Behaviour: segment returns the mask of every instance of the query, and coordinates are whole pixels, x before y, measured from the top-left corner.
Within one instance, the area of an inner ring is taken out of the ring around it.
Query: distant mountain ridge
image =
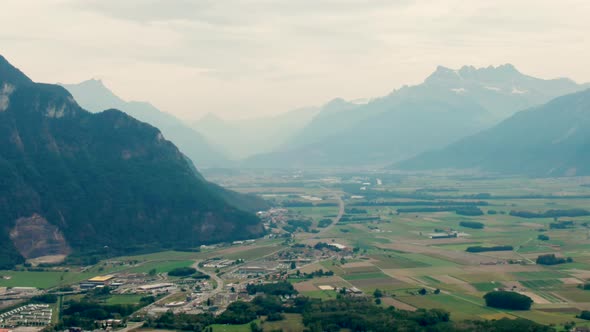
[[[519,110],[544,103],[560,95],[582,90],[589,85],[578,84],[568,79],[543,80],[522,74],[510,64],[496,67],[476,68],[468,65],[456,70],[440,66],[421,84],[414,86],[406,86],[383,97],[373,99],[364,105],[344,104],[339,111],[322,111],[304,128],[284,145],[270,153],[252,156],[241,164],[246,167],[335,167],[360,166],[381,167],[416,155],[429,150],[443,147],[466,136],[474,134],[497,123]]]
[[[210,141],[223,148],[230,155],[236,159],[241,159],[256,154],[270,152],[282,145],[293,135],[306,126],[317,113],[319,109],[315,107],[307,107],[294,110],[274,116],[261,117],[237,120],[225,120],[209,113],[193,124],[193,127],[204,135]]]
[[[82,107],[90,111],[95,113],[112,108],[118,109],[130,115],[139,120],[150,124],[160,129],[164,136],[172,142],[199,167],[212,167],[227,166],[231,164],[224,152],[220,152],[221,148],[213,146],[203,135],[171,114],[163,112],[147,102],[125,101],[116,95],[110,90],[99,80],[92,79],[76,84],[60,84],[68,90]]]
[[[557,176],[590,175],[590,89],[559,97],[543,105],[519,112],[497,125],[480,133],[465,138],[440,150],[426,152],[414,158],[394,164],[393,168],[406,170],[457,169],[476,169],[496,173],[535,176]]]
[[[124,253],[167,248],[190,248],[200,244],[258,237],[265,233],[260,220],[252,213],[243,211],[251,205],[260,203],[251,197],[228,191],[205,180],[187,158],[153,126],[139,121],[120,111],[112,109],[97,113],[90,113],[80,107],[69,92],[57,85],[35,83],[0,56],[0,179],[0,269],[9,268],[28,258],[49,255],[61,255],[86,256]]]

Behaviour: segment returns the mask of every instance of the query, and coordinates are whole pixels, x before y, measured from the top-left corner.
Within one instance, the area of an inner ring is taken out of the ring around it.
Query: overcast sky
[[[229,118],[240,118],[284,112],[299,107],[321,104],[335,97],[353,99],[383,95],[403,85],[421,83],[439,64],[456,69],[464,64],[483,66],[511,63],[524,73],[544,78],[569,77],[579,82],[590,82],[590,0],[487,0],[475,1],[456,0],[440,1],[382,0],[86,0],[2,0],[0,7],[0,53],[36,81],[74,83],[91,78],[99,78],[123,99],[149,101],[161,109],[187,119],[194,119],[210,112]]]

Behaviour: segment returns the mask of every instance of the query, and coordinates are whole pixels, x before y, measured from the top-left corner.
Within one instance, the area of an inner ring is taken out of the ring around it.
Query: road
[[[331,224],[328,226],[322,229],[319,233],[313,235],[317,236],[323,234],[327,232],[331,229],[340,221],[343,216],[345,212],[345,204],[342,198],[339,194],[338,198],[339,204],[339,210],[338,214]]]
[[[209,298],[221,292],[224,288],[224,281],[217,274],[213,272],[209,272],[200,268],[198,264],[202,261],[196,261],[194,265],[193,263],[193,268],[194,268],[198,271],[209,276],[212,280],[215,280],[217,286],[213,291],[207,293],[210,294]]]
[[[144,322],[128,322],[126,327],[122,329],[116,330],[118,332],[126,332],[139,328],[143,326]]]

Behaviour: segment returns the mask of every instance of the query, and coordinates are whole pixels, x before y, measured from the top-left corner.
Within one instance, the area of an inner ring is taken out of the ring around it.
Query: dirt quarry
[[[24,258],[29,259],[33,259],[45,256],[67,256],[71,251],[62,232],[56,226],[51,224],[44,218],[38,214],[34,214],[30,217],[17,219],[14,227],[10,230],[9,235],[15,247]]]

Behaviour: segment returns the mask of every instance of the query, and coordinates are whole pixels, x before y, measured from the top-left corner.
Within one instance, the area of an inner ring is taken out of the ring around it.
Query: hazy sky
[[[383,95],[402,85],[419,83],[439,65],[455,68],[465,64],[482,66],[512,63],[522,72],[544,78],[569,77],[579,82],[590,82],[590,0],[475,0],[421,1],[399,0],[381,1],[357,0],[81,0],[2,0],[0,7],[0,52],[36,81],[72,83],[99,77],[123,99],[149,101],[161,109],[187,119],[200,117],[209,111],[227,117],[239,118],[284,112],[297,107],[321,104],[335,97],[350,99]]]

